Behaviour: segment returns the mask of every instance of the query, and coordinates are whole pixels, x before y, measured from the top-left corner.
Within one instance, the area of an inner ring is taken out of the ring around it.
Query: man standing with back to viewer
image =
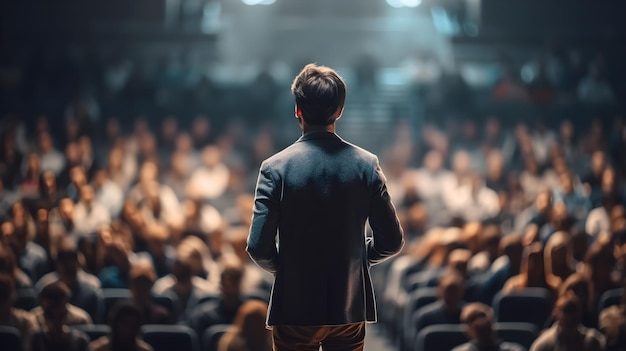
[[[404,244],[403,232],[386,188],[386,181],[376,156],[341,139],[335,132],[335,123],[342,115],[346,93],[345,83],[335,71],[327,67],[309,64],[296,76],[291,89],[295,97],[296,109],[295,114],[303,133],[295,143],[261,163],[257,184],[252,223],[247,244],[248,253],[259,266],[272,273],[275,277],[267,320],[267,325],[271,326],[275,351],[318,351],[321,344],[324,351],[345,350],[364,350],[365,322],[376,322],[376,310],[369,270],[370,266],[381,262],[397,253]],[[366,237],[365,224],[368,220],[373,234]]]

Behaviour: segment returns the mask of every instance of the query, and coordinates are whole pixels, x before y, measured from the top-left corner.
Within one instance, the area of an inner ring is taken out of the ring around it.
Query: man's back
[[[335,134],[327,131],[307,132],[294,144],[264,162],[259,179],[257,199],[267,203],[268,209],[257,205],[251,232],[251,238],[269,228],[268,236],[278,228],[278,258],[264,268],[277,271],[268,324],[311,325],[338,325],[375,319],[375,309],[368,269],[370,265],[397,251],[402,246],[402,233],[389,199],[377,159],[373,154],[344,141]],[[365,225],[368,218],[373,229],[376,249],[366,249]]]

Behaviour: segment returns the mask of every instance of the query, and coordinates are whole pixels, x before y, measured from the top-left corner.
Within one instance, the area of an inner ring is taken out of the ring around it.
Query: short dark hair
[[[333,69],[323,66],[318,66],[315,64],[307,64],[296,77],[293,82],[291,89],[295,97],[296,104],[302,112],[302,117],[308,124],[315,125],[329,125],[335,122],[335,115],[344,105],[346,94],[346,86],[344,81]]]
[[[6,302],[15,297],[16,286],[13,277],[9,275],[4,273],[0,273],[0,303]]]
[[[59,303],[65,301],[69,301],[71,296],[71,292],[69,288],[68,288],[66,284],[59,280],[45,286],[41,291],[39,295],[40,300],[48,299],[56,303]]]
[[[122,320],[127,317],[135,318],[139,326],[144,323],[144,316],[141,310],[135,305],[130,302],[126,301],[120,301],[114,305],[108,316],[108,321],[110,326],[113,327]]]

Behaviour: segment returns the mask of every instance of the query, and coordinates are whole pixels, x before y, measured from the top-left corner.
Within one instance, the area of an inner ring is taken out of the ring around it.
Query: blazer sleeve
[[[395,208],[391,201],[386,184],[386,179],[376,158],[373,173],[373,192],[369,215],[369,223],[373,233],[372,237],[368,237],[366,240],[367,257],[370,264],[374,265],[384,261],[399,252],[404,244],[403,232],[398,219]]]
[[[277,269],[277,260],[278,254],[276,244],[276,238],[279,219],[279,208],[280,202],[278,186],[272,177],[271,170],[264,162],[260,169],[255,192],[255,199],[251,226],[247,242],[247,251],[253,261],[263,269],[271,273],[275,273]]]

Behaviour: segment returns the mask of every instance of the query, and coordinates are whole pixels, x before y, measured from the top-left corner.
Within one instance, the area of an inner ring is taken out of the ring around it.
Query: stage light
[[[386,0],[387,3],[392,7],[396,8],[411,7],[411,8],[419,6],[422,2],[422,0]]]
[[[404,0],[402,1],[404,5],[404,6],[409,7],[415,7],[419,6],[422,2],[422,0]]]
[[[242,0],[243,3],[247,5],[253,6],[254,5],[271,5],[276,2],[274,1],[276,0]]]

